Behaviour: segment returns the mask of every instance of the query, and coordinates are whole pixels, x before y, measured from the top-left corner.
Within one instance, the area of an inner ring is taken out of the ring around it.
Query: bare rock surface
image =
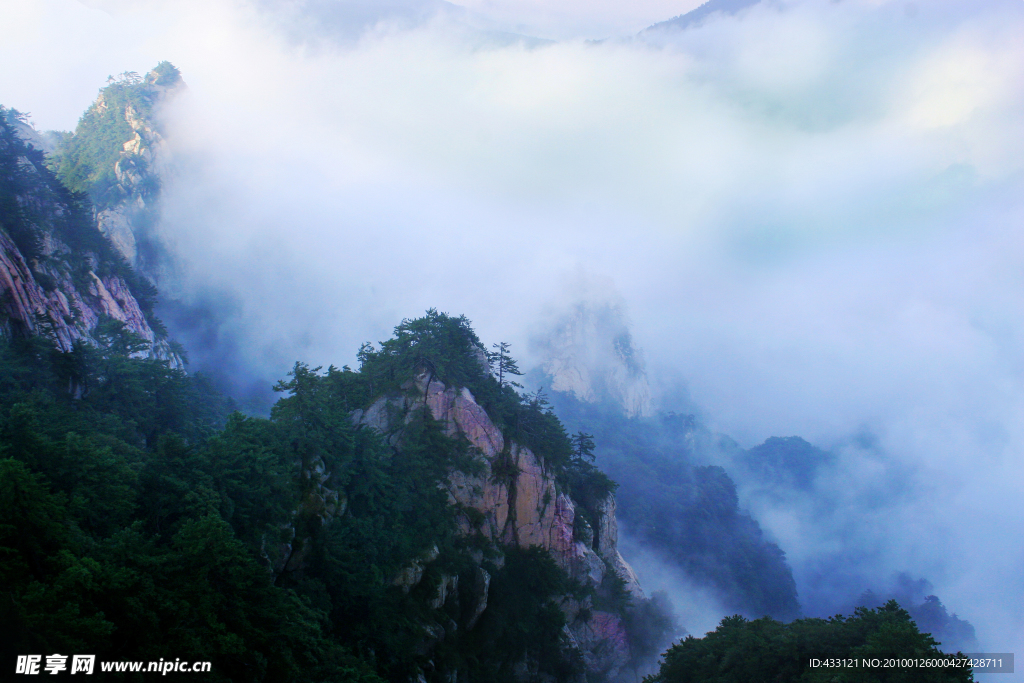
[[[581,539],[577,531],[576,503],[557,487],[553,474],[545,470],[543,461],[528,448],[507,440],[467,388],[448,387],[424,370],[398,394],[379,398],[368,409],[352,413],[353,422],[379,431],[392,445],[400,444],[403,429],[419,409],[426,408],[434,419],[441,422],[448,437],[465,437],[482,467],[476,475],[454,470],[444,484],[452,503],[478,511],[476,524],[463,517],[462,530],[465,534],[479,533],[494,543],[524,547],[537,546],[545,548],[570,577],[597,588],[611,571],[621,577],[629,594],[640,599],[644,597],[635,573],[618,552],[614,497],[609,497],[600,508],[596,531]],[[589,671],[615,674],[629,660],[629,644],[621,618],[611,613],[590,610],[588,606],[567,598],[563,603],[571,642],[581,649]],[[471,621],[474,625],[486,608],[490,576],[482,568],[473,590],[476,595]],[[407,591],[423,574],[421,561],[395,578]],[[451,589],[445,588],[436,600],[443,601]],[[496,469],[505,475],[495,477]]]

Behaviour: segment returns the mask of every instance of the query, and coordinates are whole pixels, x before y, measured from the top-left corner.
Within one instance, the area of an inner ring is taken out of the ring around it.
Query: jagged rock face
[[[131,265],[153,281],[157,281],[156,272],[157,264],[147,262],[140,253],[141,242],[145,239],[157,239],[148,233],[160,222],[158,206],[160,171],[166,156],[167,145],[154,121],[144,117],[130,104],[124,108],[123,117],[133,130],[133,136],[122,143],[122,150],[114,168],[121,200],[97,213],[96,218],[100,230]],[[146,77],[144,86],[158,107],[186,86],[181,80],[169,87],[156,84],[156,72],[149,72]],[[101,94],[92,107],[105,108],[107,104]]]
[[[38,239],[39,251],[30,262],[8,232],[0,229],[0,334],[8,337],[18,334],[44,336],[52,340],[61,351],[69,351],[77,340],[94,341],[93,334],[99,322],[106,317],[122,322],[126,328],[150,343],[148,356],[170,361],[173,367],[183,368],[183,361],[171,348],[166,340],[157,337],[125,278],[110,268],[103,268],[98,255],[92,252],[76,254],[58,234],[55,224],[73,210],[58,199],[59,195],[47,189],[50,182],[27,156],[18,158],[17,172],[25,179],[24,186],[37,188],[36,192],[13,197],[19,206],[31,206],[34,219],[30,229]],[[18,140],[7,140],[7,152],[28,153],[17,148]]]
[[[92,270],[88,271],[85,288],[77,284],[68,269],[49,263],[32,269],[11,239],[0,231],[0,294],[3,298],[2,309],[5,315],[2,325],[3,333],[9,337],[14,334],[29,334],[49,337],[61,351],[70,351],[75,341],[92,339],[92,334],[103,315],[122,322],[128,330],[137,334],[151,344],[149,356],[170,361],[173,367],[183,368],[183,361],[171,349],[167,341],[157,338],[124,279],[115,275],[100,277]],[[57,286],[47,291],[35,280],[35,271],[49,278]],[[60,244],[51,238],[49,245]]]
[[[316,520],[317,524],[322,527],[330,523],[333,519],[344,515],[348,506],[348,500],[344,492],[330,488],[327,483],[331,476],[322,457],[317,457],[303,468],[301,478],[305,484],[305,490],[291,520],[279,526],[282,537],[268,545],[268,537],[264,534],[261,555],[262,559],[269,570],[276,575],[287,572],[299,577],[306,568],[312,549],[312,536],[296,537],[296,519]],[[435,547],[435,555],[406,569],[401,576],[396,578],[395,585],[403,585],[406,591],[421,579],[424,569],[423,564],[437,557]]]
[[[609,400],[620,405],[629,417],[641,417],[651,414],[651,396],[641,351],[634,346],[628,327],[618,306],[607,304],[601,305],[579,304],[559,322],[547,337],[537,342],[544,359],[541,370],[550,377],[551,390],[572,394],[581,401],[593,403]]]
[[[98,227],[111,243],[133,268],[137,265],[138,258],[138,246],[133,225],[134,210],[128,205],[123,204],[97,213],[97,219]]]
[[[353,412],[353,422],[377,430],[393,445],[400,445],[403,428],[418,409],[426,407],[432,417],[442,423],[448,436],[467,438],[483,466],[481,473],[472,475],[457,471],[451,473],[445,485],[452,503],[476,510],[481,521],[474,523],[464,516],[461,521],[464,534],[481,533],[494,543],[544,547],[572,578],[597,588],[610,570],[619,575],[632,595],[644,597],[635,574],[618,552],[614,497],[608,497],[599,513],[598,528],[589,538],[579,538],[575,529],[576,503],[557,488],[553,475],[545,471],[542,461],[528,448],[507,441],[468,389],[448,387],[424,370],[406,388],[405,394],[381,397],[366,410]],[[617,615],[589,610],[589,606],[566,600],[563,605],[568,620],[567,639],[582,651],[589,671],[615,673],[629,660],[629,648],[623,624]],[[474,623],[486,607],[486,592],[490,577],[482,570],[475,587],[483,586],[483,596],[475,602]],[[414,585],[423,568],[418,563],[396,577],[396,583],[404,587]],[[495,471],[511,473],[506,477],[494,477]],[[585,606],[590,616],[581,618]]]

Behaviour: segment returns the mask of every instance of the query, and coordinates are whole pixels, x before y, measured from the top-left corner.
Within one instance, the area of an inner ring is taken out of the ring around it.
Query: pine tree
[[[514,387],[523,388],[523,385],[510,380],[506,382],[504,378],[506,374],[521,376],[524,374],[519,370],[517,363],[509,354],[510,345],[504,342],[492,344],[492,346],[496,351],[489,353],[488,358],[492,368],[496,368],[498,376],[499,385],[503,387],[507,384]]]
[[[595,446],[593,435],[580,431],[571,438],[573,450],[573,457],[575,461],[579,463],[586,462],[593,462],[595,458],[594,452]]]

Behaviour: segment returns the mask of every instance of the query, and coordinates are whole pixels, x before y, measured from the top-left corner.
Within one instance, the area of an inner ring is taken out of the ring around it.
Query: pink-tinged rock
[[[541,546],[550,550],[553,539],[554,518],[556,493],[553,479],[547,476],[538,458],[527,448],[516,446],[512,450],[512,456],[520,472],[516,480],[515,503],[515,525],[510,539],[522,547]]]
[[[621,579],[625,582],[625,586],[630,595],[635,599],[645,599],[645,595],[641,587],[637,576],[632,568],[616,549],[612,561],[612,568]]]
[[[442,484],[452,503],[478,514],[461,516],[459,525],[463,533],[481,533],[490,540],[526,547],[539,546],[548,550],[556,563],[574,578],[597,588],[611,569],[623,579],[632,597],[644,597],[633,571],[618,553],[614,498],[610,497],[600,506],[592,545],[575,534],[576,504],[567,494],[558,492],[553,476],[544,469],[542,461],[529,449],[515,443],[508,443],[468,390],[449,388],[425,371],[402,388],[404,393],[378,399],[366,410],[352,413],[354,423],[365,425],[385,435],[394,446],[400,443],[402,432],[412,415],[425,406],[449,436],[467,438],[483,471],[474,475],[454,470]],[[589,670],[614,677],[629,660],[629,642],[620,616],[595,610],[586,621],[575,619],[583,605],[570,599],[562,603],[572,623],[565,627],[569,642],[579,649]],[[493,466],[499,458],[509,457],[517,470],[513,484],[493,479]],[[401,586],[414,585],[422,574],[423,562],[413,563],[393,579]],[[484,578],[474,583],[474,590],[482,593],[475,602],[473,623],[485,608],[490,577],[483,571]],[[434,603],[443,604],[443,596]]]
[[[642,595],[634,574],[615,549],[617,534],[614,499],[610,497],[599,510],[598,553],[574,534],[575,505],[567,495],[556,490],[554,478],[546,472],[540,459],[529,449],[514,443],[508,445],[507,453],[518,470],[513,487],[492,477],[492,464],[507,449],[504,437],[468,389],[449,388],[425,370],[403,388],[408,393],[380,398],[364,411],[355,411],[352,416],[353,422],[368,426],[388,437],[392,444],[398,444],[403,427],[418,409],[426,406],[432,417],[443,424],[446,434],[453,437],[463,436],[475,448],[483,471],[473,475],[458,471],[452,472],[444,484],[451,502],[478,512],[483,521],[474,526],[466,516],[461,523],[464,533],[484,533],[488,539],[525,547],[539,546],[549,550],[557,563],[573,577],[595,585],[600,584],[609,564],[624,578],[631,593]]]
[[[590,625],[597,639],[602,640],[612,645],[620,652],[625,654],[627,659],[629,650],[628,639],[622,619],[617,614],[599,611],[594,611],[590,621]]]
[[[617,614],[601,611],[593,611],[586,622],[576,621],[567,629],[570,639],[582,653],[586,668],[600,677],[613,680],[630,660],[630,649],[627,635],[621,618]]]
[[[71,250],[51,234],[44,232],[43,253],[51,262],[36,266],[36,270],[52,279],[56,286],[52,291],[46,291],[37,283],[34,272],[14,242],[4,233],[0,231],[0,296],[4,298],[3,308],[8,321],[3,332],[9,335],[16,331],[11,323],[22,332],[49,337],[61,351],[70,351],[77,340],[94,341],[92,335],[102,317],[106,316],[124,323],[126,328],[151,344],[150,350],[142,355],[170,360],[174,367],[183,367],[181,360],[165,344],[159,344],[138,303],[122,277],[109,274],[101,279],[92,271],[88,272],[90,282],[85,292],[78,288],[70,272],[70,267],[60,261]]]
[[[493,424],[484,409],[477,404],[471,392],[464,387],[460,392],[453,388],[449,389],[440,381],[432,379],[425,373],[416,378],[416,387],[422,393],[433,418],[444,423],[449,436],[461,434],[488,459],[493,458],[504,449],[504,439],[501,433]]]
[[[564,494],[559,494],[556,500],[553,518],[553,522],[549,547],[553,554],[566,558],[566,563],[575,553],[574,531],[575,513],[575,507],[571,499]]]

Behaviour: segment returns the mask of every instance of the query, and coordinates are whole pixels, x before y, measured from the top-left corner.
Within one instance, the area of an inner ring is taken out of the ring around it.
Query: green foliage
[[[470,679],[501,683],[521,680],[515,669],[524,661],[536,677],[546,674],[558,680],[570,680],[579,673],[582,663],[565,656],[563,627],[566,619],[554,599],[570,591],[569,579],[544,549],[538,547],[522,548],[505,548],[505,565],[494,573],[488,607],[476,628],[467,636],[472,654],[467,660]]]
[[[522,385],[515,382],[510,379],[506,381],[505,376],[510,375],[520,376],[523,374],[519,369],[516,361],[509,355],[510,345],[504,342],[492,344],[494,351],[487,354],[489,364],[492,370],[497,372],[497,376],[499,387],[504,387],[506,383],[510,386],[515,387],[522,388]]]
[[[27,194],[34,184],[32,176],[26,173],[18,160],[30,151],[16,134],[11,119],[18,120],[18,111],[0,107],[0,227],[10,236],[27,260],[38,259],[42,250],[41,237],[38,232],[32,228],[32,207],[23,205],[18,198]]]
[[[176,85],[181,82],[181,75],[179,70],[167,60],[161,62],[150,72],[154,78],[152,81],[155,85],[168,87]]]
[[[102,659],[154,660],[172,655],[213,661],[212,680],[406,681],[422,674],[430,682],[448,680],[457,669],[475,680],[510,681],[524,673],[556,681],[576,680],[583,663],[567,655],[560,600],[567,594],[584,597],[544,549],[494,548],[487,541],[458,533],[457,508],[442,485],[453,470],[481,471],[464,438],[450,438],[425,409],[393,416],[401,427],[387,438],[352,423],[351,410],[366,407],[374,391],[408,392],[408,380],[424,369],[504,410],[507,433],[525,435],[563,478],[593,476],[587,439],[572,443],[540,392],[523,397],[488,373],[467,320],[429,312],[427,318],[404,322],[378,352],[363,348],[362,371],[310,368],[300,362],[277,388],[283,394],[267,420],[230,413],[230,403],[210,392],[206,383],[153,360],[133,358],[146,344],[113,320],[97,330],[95,346],[80,344],[65,354],[37,338],[0,343],[0,577],[10,598],[0,605],[3,657],[26,652],[94,652]],[[609,584],[598,598],[620,613],[631,609],[623,587]],[[485,588],[479,552],[493,580],[483,598],[473,591]],[[448,601],[435,602],[443,586],[454,592]],[[473,609],[484,598],[488,605],[482,616]]]
[[[738,615],[724,619],[716,630],[699,639],[690,636],[667,651],[659,673],[645,679],[646,683],[681,683],[704,681],[747,683],[752,681],[851,682],[933,682],[974,681],[970,669],[937,667],[853,668],[817,668],[808,666],[812,658],[854,659],[859,665],[863,659],[908,658],[919,659],[940,658],[944,656],[929,635],[920,633],[907,612],[893,600],[876,610],[860,608],[848,618],[837,616],[830,619],[800,619],[786,625],[767,617],[749,621]]]
[[[275,537],[274,525],[287,518],[298,502],[298,494],[293,483],[299,477],[299,466],[284,446],[282,431],[272,422],[235,413],[229,416],[225,429],[209,439],[206,444],[209,455],[209,483],[216,495],[221,516],[230,523],[239,539],[252,548],[259,547],[267,536]]]
[[[422,318],[404,320],[396,327],[393,338],[380,343],[378,350],[369,344],[364,344],[359,353],[361,381],[366,384],[366,397],[371,398],[400,389],[401,385],[422,371],[450,386],[471,386],[479,384],[487,374],[474,352],[482,349],[479,339],[471,328],[469,320],[464,316],[456,318],[430,308]]]
[[[617,487],[616,483],[593,464],[595,457],[594,452],[596,445],[592,435],[579,430],[570,440],[574,452],[563,476],[565,484],[573,500],[577,502],[576,515],[577,524],[585,522],[594,532],[599,532],[598,523],[601,508]]]
[[[393,457],[373,434],[364,429],[356,432],[351,460],[347,463],[345,493],[349,510],[344,519],[336,519],[327,527],[318,551],[324,579],[336,610],[349,614],[362,611],[367,617],[346,626],[363,637],[372,639],[385,636],[387,629],[382,627],[395,615],[374,614],[374,610],[388,611],[392,588],[388,580],[416,558],[427,556],[432,549],[449,556],[457,553],[454,512],[438,483],[456,461],[458,446],[442,434],[438,425],[427,416],[417,415],[403,437],[401,457]]]
[[[573,460],[576,462],[594,462],[595,458],[594,451],[596,447],[592,434],[588,434],[582,431],[580,431],[570,438],[573,450]]]
[[[45,164],[43,153],[23,141],[16,132],[14,122],[22,118],[18,112],[0,107],[0,225],[13,239],[24,257],[31,263],[41,257],[42,230],[52,230],[81,256],[89,250],[105,258],[113,252],[92,221],[91,207],[85,195],[68,190]]]
[[[552,410],[543,391],[522,395],[517,393],[512,383],[494,376],[489,369],[494,356],[488,356],[466,316],[454,317],[430,308],[422,318],[401,321],[392,338],[375,345],[366,342],[359,350],[360,371],[329,369],[327,378],[347,409],[366,408],[372,400],[385,393],[406,391],[420,372],[451,386],[467,388],[507,438],[531,449],[562,482],[572,456],[572,446],[563,426]],[[519,374],[515,361],[507,355],[508,347],[499,344],[498,373]]]
[[[115,172],[115,165],[122,160],[122,171],[130,170],[124,166],[143,164],[141,157],[121,158],[125,143],[134,138],[135,132],[128,120],[128,112],[132,112],[135,118],[146,119],[150,117],[157,92],[135,72],[126,72],[108,80],[108,86],[102,89],[98,101],[83,114],[73,135],[64,137],[50,161],[51,165],[66,186],[75,192],[87,194],[100,209],[108,208],[123,197]],[[180,76],[174,66],[162,61],[158,81]]]
[[[114,324],[104,330],[99,348],[80,347],[64,355],[37,338],[0,343],[0,575],[7,599],[0,603],[0,634],[4,659],[26,652],[94,652],[101,658],[151,660],[182,654],[215,662],[211,681],[302,680],[381,682],[374,669],[331,634],[329,607],[314,604],[293,586],[275,586],[261,549],[291,516],[301,492],[294,487],[300,470],[289,443],[290,427],[233,414],[225,423],[227,403],[209,394],[205,383],[156,362],[130,358],[139,341]]]
[[[97,276],[115,275],[121,277],[136,298],[147,320],[159,337],[167,334],[162,324],[155,316],[153,310],[156,299],[156,289],[149,281],[138,275],[100,232],[93,217],[92,203],[85,192],[69,190],[47,165],[42,152],[25,143],[16,133],[11,119],[18,119],[18,112],[0,107],[0,228],[8,234],[33,270],[34,277],[44,289],[52,290],[55,285],[52,277],[37,267],[43,256],[42,245],[45,234],[53,234],[70,248],[70,252],[61,256],[60,267],[67,269],[84,292],[92,282],[89,272],[94,270]]]
[[[949,614],[939,598],[933,594],[933,586],[924,579],[913,579],[908,573],[900,573],[895,578],[892,585],[879,594],[870,589],[864,592],[847,608],[838,611],[851,612],[857,607],[878,607],[893,599],[906,608],[917,625],[938,640],[945,651],[957,649],[967,652],[976,652],[980,650],[974,627],[967,621],[960,618],[955,614]]]

